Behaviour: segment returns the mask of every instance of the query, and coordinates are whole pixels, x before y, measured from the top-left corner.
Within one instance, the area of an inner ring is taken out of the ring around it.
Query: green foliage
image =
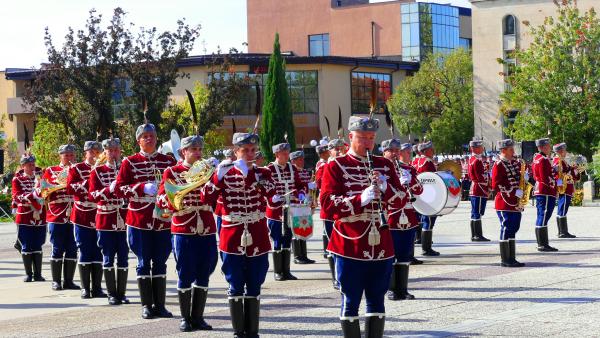
[[[396,89],[388,104],[396,127],[401,134],[410,136],[410,138],[426,138],[432,140],[439,152],[452,153],[457,153],[461,151],[461,146],[467,142],[473,136],[473,73],[471,56],[470,52],[460,48],[448,54],[430,54],[421,64],[420,70],[413,76],[405,78]]]
[[[569,150],[591,158],[593,145],[600,143],[600,52],[600,21],[593,8],[584,13],[580,12],[574,0],[565,0],[560,3],[556,1],[557,17],[546,17],[543,24],[537,27],[529,27],[529,34],[533,41],[527,50],[515,50],[514,56],[518,63],[511,74],[502,73],[511,89],[502,95],[503,104],[502,114],[517,109],[519,112],[513,125],[507,128],[506,133],[517,140],[530,140],[550,134],[554,142],[564,141],[568,142]],[[506,60],[498,60],[508,67]]]
[[[19,160],[20,162],[20,155],[18,152],[18,146],[16,140],[12,139],[9,139],[4,141],[3,147],[4,151],[4,173],[6,174],[13,173],[17,171],[20,165]]]
[[[288,141],[291,145],[292,149],[295,149],[295,128],[293,122],[293,116],[291,110],[291,102],[288,90],[285,71],[285,62],[280,52],[279,35],[275,34],[274,49],[269,61],[269,67],[267,81],[265,87],[263,111],[262,126],[260,130],[261,148],[267,161],[273,161],[272,145],[285,142],[284,136],[287,132]]]
[[[203,157],[206,158],[213,156],[215,150],[223,149],[231,143],[227,138],[227,133],[222,130],[217,130],[211,129],[204,135],[205,141],[203,152]]]
[[[571,202],[571,206],[582,206],[583,198],[584,196],[583,189],[576,189],[574,192]]]
[[[32,151],[36,157],[36,165],[44,168],[49,166],[59,164],[59,156],[57,152],[59,146],[69,142],[68,137],[65,133],[57,132],[61,130],[61,124],[53,122],[44,117],[39,117],[37,122],[36,129],[33,140]]]

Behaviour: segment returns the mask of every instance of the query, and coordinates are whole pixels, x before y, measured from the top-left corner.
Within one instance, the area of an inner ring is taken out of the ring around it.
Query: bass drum
[[[460,201],[461,195],[461,186],[457,179],[449,172],[442,171],[438,172],[427,172],[419,174],[417,178],[423,187],[423,193],[415,196],[416,200],[413,204],[415,210],[422,215],[429,216],[439,216],[448,214],[455,210]]]

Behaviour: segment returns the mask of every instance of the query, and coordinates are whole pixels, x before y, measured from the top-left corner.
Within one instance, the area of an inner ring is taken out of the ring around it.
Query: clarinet
[[[384,207],[383,209],[381,198],[378,199],[371,202],[371,204],[376,208],[374,208],[378,213],[380,216],[380,224],[379,228],[382,229],[388,228],[389,226],[385,217],[384,212]],[[371,152],[368,149],[366,153],[367,159],[369,172],[368,173],[369,177],[371,177],[374,171],[374,169]],[[372,182],[372,186],[376,186],[376,182]]]

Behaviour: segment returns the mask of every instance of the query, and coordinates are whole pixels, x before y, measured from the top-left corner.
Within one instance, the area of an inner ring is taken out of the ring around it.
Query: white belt
[[[182,210],[173,213],[173,216],[180,216],[199,211],[205,211],[212,212],[212,207],[209,205],[202,205],[198,206],[192,206],[186,207]]]
[[[87,201],[75,201],[75,205],[78,206],[88,208],[96,208],[96,203],[91,202]]]
[[[59,199],[53,200],[48,202],[49,205],[60,203],[69,203],[73,202],[73,199],[71,198],[61,198]]]
[[[223,215],[221,219],[230,223],[229,225],[231,226],[239,224],[248,224],[255,223],[259,221],[264,218],[263,212],[257,211],[252,213],[241,215]]]
[[[343,223],[348,223],[361,222],[361,221],[365,222],[369,222],[374,219],[378,222],[380,221],[380,216],[378,213],[374,212],[372,213],[362,213],[357,215],[353,215],[345,217],[340,218],[339,221]]]
[[[142,197],[130,198],[130,202],[147,203],[155,203],[156,200],[155,197],[147,196]]]

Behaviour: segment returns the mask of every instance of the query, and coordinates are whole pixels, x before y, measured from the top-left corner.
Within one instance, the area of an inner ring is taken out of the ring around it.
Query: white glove
[[[273,203],[277,203],[282,201],[282,197],[280,195],[276,194],[274,196],[273,194],[272,201]]]
[[[400,178],[400,181],[402,185],[406,185],[410,184],[412,177],[412,176],[408,171],[404,171]]]
[[[156,195],[158,189],[155,183],[146,183],[143,190],[146,195],[152,196]]]
[[[110,185],[109,190],[112,194],[113,193],[116,187],[116,181],[112,181]]]
[[[379,178],[382,183],[381,183],[379,187],[382,194],[387,190],[387,177],[383,175],[380,175]]]
[[[218,159],[214,157],[209,158],[209,161],[211,161],[212,165],[216,168],[219,164],[220,163]]]
[[[364,190],[361,194],[361,206],[365,206],[371,202],[372,202],[375,197],[375,191],[373,186],[370,186]]]
[[[525,181],[529,181],[529,174],[530,173],[526,172],[525,171],[524,178]]]
[[[13,208],[11,211],[11,212],[14,216],[16,214],[18,209],[17,208]]]
[[[517,189],[515,193],[515,194],[518,198],[522,198],[524,193],[523,194],[523,190],[519,189]]]
[[[305,194],[301,193],[299,193],[298,196],[299,201],[302,202],[306,199],[306,198]]]
[[[317,187],[315,182],[309,182],[308,185],[307,184],[309,190],[315,190]]]
[[[233,162],[235,167],[239,169],[242,173],[244,177],[246,177],[248,173],[248,169],[247,165],[245,161],[241,159],[240,159]]]
[[[557,181],[556,179],[556,185],[560,187],[561,186],[563,186],[563,182],[562,179],[558,179]]]
[[[220,182],[224,176],[231,168],[231,160],[227,159],[218,164],[217,169],[217,177]]]

